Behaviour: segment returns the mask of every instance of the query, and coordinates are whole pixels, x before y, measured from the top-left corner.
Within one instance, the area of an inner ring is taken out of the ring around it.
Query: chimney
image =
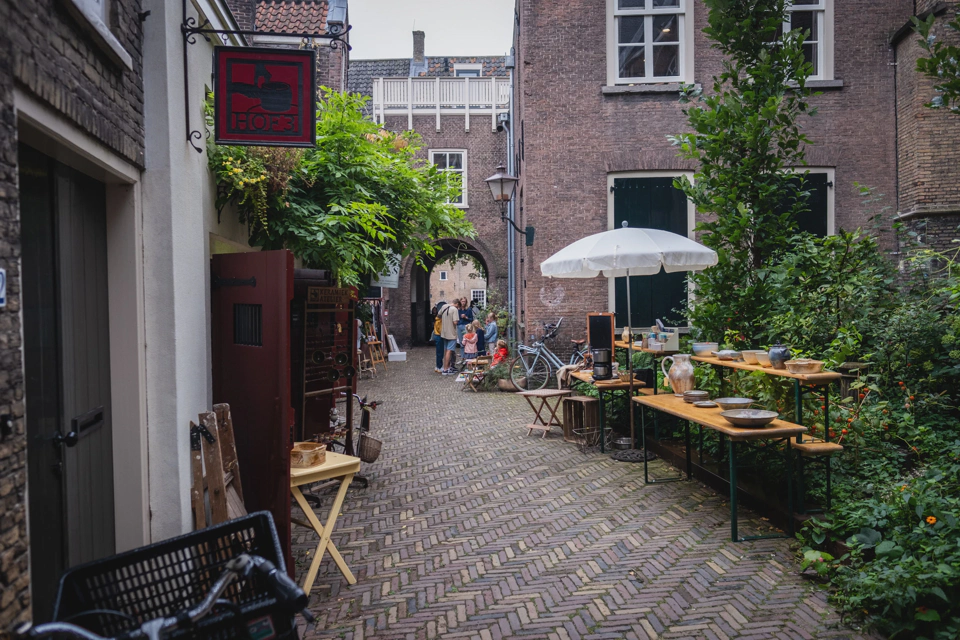
[[[425,31],[413,31],[413,63],[423,63],[425,59]]]

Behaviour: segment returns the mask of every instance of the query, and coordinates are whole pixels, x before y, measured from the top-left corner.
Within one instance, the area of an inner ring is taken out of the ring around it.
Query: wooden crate
[[[599,399],[586,396],[575,396],[563,398],[563,415],[562,426],[564,441],[580,444],[580,439],[573,431],[578,430],[599,430]]]

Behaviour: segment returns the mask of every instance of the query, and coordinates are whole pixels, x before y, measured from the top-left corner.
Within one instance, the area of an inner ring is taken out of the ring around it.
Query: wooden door
[[[115,549],[112,429],[110,413],[110,367],[106,248],[106,206],[104,185],[26,146],[20,146],[21,216],[23,274],[24,356],[28,446],[29,517],[31,536],[31,574],[35,620],[48,620],[60,574],[65,568],[113,554]]]
[[[682,191],[673,187],[673,178],[623,178],[614,180],[614,228],[620,228],[623,221],[627,221],[630,227],[661,229],[686,237],[688,233],[688,215],[687,200]],[[682,321],[683,317],[677,311],[687,298],[686,280],[687,274],[683,272],[668,274],[662,271],[654,276],[630,277],[633,328],[651,327],[657,318],[667,321]],[[615,284],[615,309],[618,328],[627,325],[626,291],[626,278],[617,278]]]
[[[288,250],[217,255],[212,258],[211,275],[213,382],[213,403],[228,403],[231,408],[245,503],[248,512],[267,510],[272,512],[281,542],[289,552],[290,532],[289,453],[291,446],[294,415],[291,406],[290,317],[293,294],[293,256]],[[288,554],[287,565],[292,572],[293,564]]]

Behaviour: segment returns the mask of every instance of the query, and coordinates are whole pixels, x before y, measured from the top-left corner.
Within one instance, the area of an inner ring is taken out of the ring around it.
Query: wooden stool
[[[475,392],[478,392],[476,385],[482,381],[489,366],[492,361],[492,357],[486,356],[481,356],[473,360],[467,361],[465,373],[466,377],[463,386],[461,390],[471,389]]]
[[[563,418],[562,425],[564,441],[580,444],[585,435],[593,431],[599,431],[599,399],[587,396],[576,396],[563,398]]]
[[[837,443],[826,442],[822,439],[804,435],[801,442],[793,441],[790,446],[798,453],[799,478],[798,489],[799,499],[798,512],[802,514],[820,513],[831,509],[832,502],[831,489],[831,460],[833,455],[843,451],[843,446]],[[805,493],[805,467],[810,462],[822,462],[825,466],[826,488],[826,509],[817,509],[807,510],[804,503]]]

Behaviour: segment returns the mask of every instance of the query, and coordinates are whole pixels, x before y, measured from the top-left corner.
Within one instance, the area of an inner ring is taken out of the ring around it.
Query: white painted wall
[[[198,153],[188,144],[184,108],[182,17],[180,2],[145,0],[143,8],[152,12],[145,23],[144,60],[146,154],[143,184],[147,397],[151,530],[154,541],[176,535],[192,529],[189,495],[190,482],[188,425],[196,420],[199,412],[212,409],[209,284],[209,232],[245,242],[245,229],[225,212],[223,225],[216,222],[215,187],[205,153]],[[188,47],[191,128],[204,132],[203,103],[206,89],[211,86],[213,45],[200,37]],[[214,28],[226,27],[222,3],[200,2]],[[188,2],[188,12],[196,16],[197,6]]]

